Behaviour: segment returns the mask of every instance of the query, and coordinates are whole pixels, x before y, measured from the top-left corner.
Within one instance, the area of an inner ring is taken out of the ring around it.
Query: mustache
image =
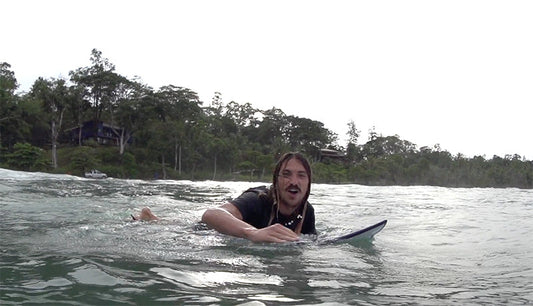
[[[285,190],[296,189],[301,192],[301,188],[297,185],[293,184],[289,185]]]

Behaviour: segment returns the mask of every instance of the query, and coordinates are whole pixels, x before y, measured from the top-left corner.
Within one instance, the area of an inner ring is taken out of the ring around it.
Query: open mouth
[[[294,186],[287,188],[287,191],[292,194],[296,194],[301,191],[300,190],[298,187]]]

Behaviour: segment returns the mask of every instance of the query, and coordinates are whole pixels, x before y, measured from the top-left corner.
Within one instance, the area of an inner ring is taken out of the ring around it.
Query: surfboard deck
[[[371,239],[384,228],[387,223],[387,219],[382,221],[375,224],[359,230],[343,235],[335,237],[330,237],[319,239],[319,243],[328,243],[345,242],[349,242],[361,240],[369,240]]]

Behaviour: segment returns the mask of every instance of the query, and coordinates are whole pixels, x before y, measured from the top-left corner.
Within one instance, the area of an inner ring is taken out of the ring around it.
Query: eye
[[[291,171],[285,170],[281,172],[279,176],[280,176],[286,179],[290,179],[293,175],[293,174]],[[308,179],[308,176],[306,172],[302,171],[303,172],[296,172],[296,174],[297,178],[302,180],[307,179]]]
[[[285,178],[290,178],[292,175],[293,174],[289,171],[283,171],[281,174],[282,177]]]

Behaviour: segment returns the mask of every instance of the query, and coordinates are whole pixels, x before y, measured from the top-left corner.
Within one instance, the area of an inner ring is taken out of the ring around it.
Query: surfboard
[[[387,223],[387,219],[382,221],[375,224],[359,230],[352,232],[339,236],[320,239],[322,243],[333,243],[347,241],[349,242],[361,240],[369,240],[371,239],[384,228]]]

